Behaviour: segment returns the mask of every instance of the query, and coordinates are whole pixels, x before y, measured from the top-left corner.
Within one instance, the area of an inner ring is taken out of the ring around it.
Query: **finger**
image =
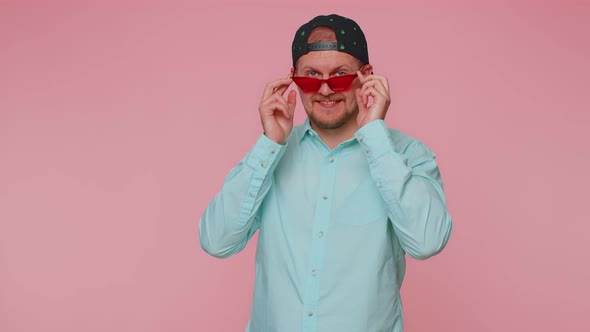
[[[365,76],[365,78],[368,82],[369,81],[375,80],[381,82],[387,91],[389,91],[389,85],[388,80],[386,77],[370,74],[372,75]]]
[[[389,99],[389,97],[388,95],[381,92],[381,91],[374,87],[368,87],[363,91],[363,95],[368,96],[370,96],[374,98],[382,98],[385,100]]]
[[[362,86],[363,92],[367,89],[372,87],[378,90],[381,94],[386,95],[388,94],[386,89],[383,85],[381,81],[376,80],[372,80],[367,82]]]
[[[373,87],[369,87],[363,91],[362,95],[368,97],[370,96],[374,98],[381,94]]]
[[[267,115],[269,116],[276,119],[278,117],[283,117],[289,119],[287,106],[286,107],[279,102],[275,102],[269,105],[269,109],[271,112]]]
[[[282,96],[289,87],[290,85],[293,81],[291,76],[288,76],[286,79],[289,83],[282,85],[277,88],[276,87],[272,94],[277,94]]]
[[[289,107],[290,115],[293,116],[296,105],[296,100],[297,94],[295,90],[291,90],[288,95],[287,99],[287,103]]]
[[[368,88],[362,95],[368,99],[369,97],[373,97],[373,102],[376,102],[380,104],[389,105],[390,101],[390,100],[389,96],[381,94],[377,89],[373,88]]]
[[[277,104],[283,105],[281,106],[284,107],[288,108],[287,102],[286,102],[282,96],[276,95],[271,95],[270,97],[261,103],[261,111],[267,115],[271,115],[275,112],[274,111]]]
[[[288,87],[292,82],[292,78],[283,78],[285,79],[280,79],[272,82],[267,85],[263,94],[263,100],[268,99],[273,93],[277,92],[278,87],[279,88],[284,87],[284,89],[281,94],[285,92]]]
[[[375,88],[369,88],[363,92],[362,95],[364,101],[367,106],[368,109],[369,107],[369,103],[370,99],[371,97],[374,104],[376,100],[380,98],[380,95]]]
[[[361,71],[357,70],[357,76],[359,77],[359,82],[360,80],[361,84],[364,84],[367,80],[367,79],[365,75],[363,75]]]
[[[383,86],[386,90],[388,92],[390,88],[389,85],[388,79],[386,77],[380,76],[375,76]]]
[[[283,97],[279,96],[276,96],[278,97],[272,99],[272,101],[269,105],[271,110],[275,111],[277,110],[281,112],[285,118],[289,119],[290,117],[289,106],[287,102]]]
[[[355,93],[357,102],[359,109],[360,112],[362,112],[366,111],[366,104],[365,99],[362,95],[362,93],[361,89],[356,89]]]
[[[272,93],[280,96],[282,96],[289,87],[289,85],[284,85],[276,89],[274,89],[276,90]]]
[[[383,77],[382,80],[383,84],[386,89],[389,95],[390,87],[389,82],[387,78],[385,77]]]

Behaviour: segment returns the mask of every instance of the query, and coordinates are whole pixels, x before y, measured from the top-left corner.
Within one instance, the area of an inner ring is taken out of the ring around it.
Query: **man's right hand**
[[[296,92],[293,90],[289,93],[286,101],[283,95],[293,81],[290,77],[288,78],[280,79],[270,83],[266,86],[259,108],[260,115],[264,133],[268,138],[279,144],[285,144],[286,141],[293,127],[293,120],[296,103]]]

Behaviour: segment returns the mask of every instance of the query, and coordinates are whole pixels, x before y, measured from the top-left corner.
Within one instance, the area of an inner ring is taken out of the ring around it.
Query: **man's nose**
[[[328,86],[327,82],[322,82],[322,83],[318,92],[320,94],[326,96],[334,93],[334,91],[330,89],[329,84]]]

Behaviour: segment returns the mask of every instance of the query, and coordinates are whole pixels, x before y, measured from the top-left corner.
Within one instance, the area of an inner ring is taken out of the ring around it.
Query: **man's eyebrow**
[[[300,69],[304,71],[307,70],[311,70],[318,71],[314,68],[309,66],[305,66],[301,68]]]
[[[333,71],[337,71],[343,69],[351,70],[352,72],[352,67],[351,67],[348,65],[342,65],[338,67]]]
[[[345,64],[335,68],[329,72],[333,72],[332,73],[340,70],[345,69],[352,71],[352,67],[349,67],[351,66]],[[319,70],[313,67],[309,66],[305,66],[299,69],[303,70],[301,71],[311,70],[320,72]]]

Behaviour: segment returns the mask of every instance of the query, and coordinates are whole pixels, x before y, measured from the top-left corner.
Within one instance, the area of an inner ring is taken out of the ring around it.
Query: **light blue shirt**
[[[331,151],[307,122],[294,128],[285,145],[279,145],[262,135],[244,158],[228,175],[221,190],[210,203],[199,224],[200,244],[207,253],[220,258],[228,257],[241,251],[255,232],[259,231],[255,268],[256,274],[252,309],[246,332],[398,332],[403,330],[400,290],[406,269],[405,254],[418,259],[425,259],[440,252],[446,244],[452,229],[452,222],[446,206],[442,183],[434,153],[421,142],[394,129],[388,129],[382,120],[373,121],[358,130],[353,137]]]

